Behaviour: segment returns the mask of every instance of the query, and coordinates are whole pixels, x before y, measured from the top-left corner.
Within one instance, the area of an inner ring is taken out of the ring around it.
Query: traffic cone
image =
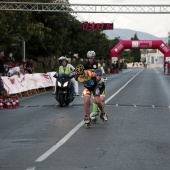
[[[16,106],[19,106],[19,100],[17,95],[16,98]]]
[[[6,99],[6,108],[9,109],[10,109],[10,103],[9,99]]]
[[[12,108],[15,109],[16,108],[16,104],[15,97],[12,102]]]
[[[2,97],[0,95],[0,109],[3,109]]]

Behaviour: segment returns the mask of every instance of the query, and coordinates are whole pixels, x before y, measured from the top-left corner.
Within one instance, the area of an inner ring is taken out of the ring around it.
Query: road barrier
[[[55,85],[55,83],[56,79],[52,76],[56,73],[54,72],[50,72],[46,73],[41,73],[29,74],[21,75],[20,77],[16,76],[9,77],[5,76],[1,77],[4,85],[4,88],[8,95],[14,94],[18,94],[23,92],[27,92],[31,90],[39,89],[49,87],[54,87]]]
[[[46,88],[49,87],[54,87],[56,82],[56,79],[52,76],[54,76],[55,72],[49,72],[47,73],[38,73],[21,75],[20,77],[16,76],[9,77],[5,76],[2,76],[1,78],[3,82],[4,86],[4,89],[6,93],[6,95],[2,96],[0,96],[0,109],[5,109],[3,108],[10,109],[15,109],[18,105],[19,107],[19,97],[22,97],[23,92],[24,93],[29,96],[30,94],[31,96],[33,92],[38,93],[40,89],[44,89],[46,92]]]

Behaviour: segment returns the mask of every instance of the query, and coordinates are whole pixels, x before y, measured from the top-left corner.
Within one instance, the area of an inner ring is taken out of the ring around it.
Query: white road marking
[[[36,170],[36,167],[30,167],[25,170]]]
[[[134,107],[138,107],[135,105],[134,103]]]
[[[133,80],[136,76],[140,74],[143,70],[142,69],[139,73],[134,76],[123,86],[115,93],[106,100],[105,103],[106,103],[112,99],[114,97],[123,89]]]
[[[84,125],[84,121],[81,122],[75,127],[65,136],[60,140],[53,146],[42,155],[34,161],[37,162],[41,162],[45,160],[47,158],[53,153],[61,146],[72,136]],[[109,102],[113,97],[114,97],[123,89],[138,75],[144,70],[142,70],[134,76],[123,86],[115,93],[106,100],[105,103]]]
[[[62,145],[69,139],[72,135],[84,125],[84,121],[81,122],[75,127],[65,136],[60,140],[59,141],[58,143],[57,143],[42,155],[34,162],[42,162],[43,161],[54,152]]]
[[[153,108],[156,106],[152,105]]]

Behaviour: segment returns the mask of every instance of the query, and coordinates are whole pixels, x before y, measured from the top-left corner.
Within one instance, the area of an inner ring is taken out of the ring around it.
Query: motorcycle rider
[[[107,116],[104,111],[100,97],[100,90],[101,90],[98,85],[98,81],[97,83],[96,79],[98,75],[94,72],[89,70],[85,70],[84,66],[82,64],[78,64],[75,69],[76,75],[76,80],[79,82],[84,84],[83,94],[84,102],[85,117],[84,119],[85,123],[86,124],[90,126],[91,119],[90,116],[90,97],[92,93],[94,97],[93,100],[93,102],[98,105],[99,108],[101,112],[100,117],[103,121],[107,121]]]
[[[75,69],[76,68],[72,65],[68,63],[68,59],[66,57],[62,56],[59,58],[59,62],[61,65],[59,68],[59,73],[71,74]],[[79,92],[78,94],[79,90],[78,83],[75,79],[76,78],[72,78],[71,81],[73,83],[75,94],[75,96],[79,96]],[[56,93],[56,89],[55,92],[53,92],[54,95]]]

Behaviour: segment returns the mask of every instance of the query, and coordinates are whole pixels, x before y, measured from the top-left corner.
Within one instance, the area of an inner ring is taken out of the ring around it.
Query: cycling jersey
[[[105,93],[105,87],[104,83],[105,81],[102,77],[98,82],[96,79],[96,73],[88,70],[85,70],[84,73],[84,75],[80,77],[80,76],[77,78],[78,82],[83,83],[84,86],[83,93],[84,96],[90,96],[91,94],[92,91],[93,93],[93,95],[96,96],[104,95]]]
[[[83,83],[84,87],[90,90],[93,90],[96,85],[97,85],[96,78],[95,79],[96,75],[97,74],[93,72],[88,70],[87,70],[84,71],[84,76],[82,77],[78,77],[78,82]]]
[[[91,64],[89,62],[88,60],[88,62],[84,64],[84,66],[85,70],[89,70],[93,71],[97,69],[101,66],[100,63],[99,63],[95,61]]]

